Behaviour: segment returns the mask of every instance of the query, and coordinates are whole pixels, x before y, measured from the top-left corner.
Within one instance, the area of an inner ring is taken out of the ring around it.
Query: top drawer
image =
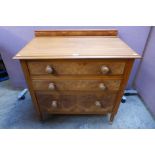
[[[125,60],[123,61],[124,60],[117,61],[119,60],[49,60],[43,61],[45,60],[36,61],[30,60],[32,61],[28,61],[28,67],[31,75],[119,75],[123,74],[125,65]]]

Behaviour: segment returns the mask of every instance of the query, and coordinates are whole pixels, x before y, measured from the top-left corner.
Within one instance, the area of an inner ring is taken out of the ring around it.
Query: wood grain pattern
[[[115,90],[119,90],[120,85],[121,81],[121,80],[90,80],[84,79],[86,80],[62,80],[56,79],[54,80],[34,80],[32,81],[34,90],[41,90],[58,91],[65,91],[63,90],[69,91],[73,90],[74,91],[104,91]],[[49,89],[49,85],[52,83],[55,87],[55,89],[53,90]],[[104,90],[101,89],[100,86],[101,83],[105,85],[106,87],[106,89]]]
[[[22,60],[20,60],[20,63],[23,70],[24,76],[25,74],[25,79],[28,85],[29,90],[31,95],[32,100],[35,107],[38,115],[40,119],[41,121],[43,117],[43,116],[40,110],[39,103],[38,105],[37,99],[33,90],[32,82],[30,78],[29,72],[27,66],[26,61]]]
[[[17,59],[80,59],[87,58],[91,59],[98,58],[106,58],[104,59],[111,58],[140,58],[140,55],[127,46],[127,44],[123,42],[120,38],[116,37],[102,36],[95,36],[95,31],[93,36],[82,36],[82,34],[79,35],[81,36],[77,36],[49,37],[36,37],[19,52],[14,58]],[[103,29],[103,33],[105,32]]]
[[[114,117],[116,114],[118,110],[119,106],[121,102],[122,96],[123,96],[125,87],[128,81],[129,76],[132,69],[133,63],[134,63],[134,59],[129,59],[127,63],[125,68],[125,72],[124,77],[121,84],[119,93],[118,94],[116,99],[115,104],[112,111],[110,119],[110,121],[113,121]]]
[[[46,31],[48,30],[42,31],[35,31],[35,36],[38,37],[45,37],[49,36],[47,37],[51,36],[49,37],[56,36],[116,36],[118,35],[118,31],[113,29],[109,30],[108,29],[104,30],[103,29],[101,30],[97,29],[91,30],[86,29],[88,30],[54,30]]]
[[[114,100],[116,96],[116,94],[108,94],[104,95],[101,93],[93,94],[89,92],[90,93],[72,93],[68,94],[64,93],[56,93],[52,94],[46,93],[36,92],[38,99],[39,104],[40,104],[43,111],[49,113],[55,113],[64,114],[66,113],[71,114],[75,113],[73,114],[95,114],[107,112],[111,111],[114,103]],[[57,108],[53,108],[51,105],[51,104],[53,100],[57,101],[58,105],[58,107]],[[101,102],[101,107],[97,107],[95,104],[95,103],[97,100]]]
[[[105,114],[110,113],[110,120],[112,122],[118,110],[124,90],[128,80],[133,63],[135,58],[140,58],[140,56],[123,42],[117,35],[118,34],[117,30],[61,30],[63,31],[54,30],[52,31],[35,31],[35,38],[20,51],[14,58],[20,60],[24,73],[30,92],[34,104],[40,118],[41,120],[45,114]],[[106,74],[102,74],[103,70]]]
[[[55,75],[53,76],[62,75],[119,75],[123,74],[125,65],[125,60],[112,60],[114,61],[108,60],[85,60],[51,60],[43,61],[39,60],[37,61],[28,61],[28,66],[31,75]],[[103,65],[107,66],[110,70],[107,74],[103,74],[101,70],[101,68]],[[46,72],[46,67],[49,66],[53,69],[53,72],[50,74]]]

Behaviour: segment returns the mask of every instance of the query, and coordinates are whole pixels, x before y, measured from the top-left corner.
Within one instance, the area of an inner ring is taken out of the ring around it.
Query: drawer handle
[[[49,65],[47,65],[45,71],[49,74],[53,73],[53,68]]]
[[[106,90],[107,87],[106,86],[104,83],[100,83],[99,86],[100,89],[102,90]]]
[[[96,101],[95,104],[97,107],[101,107],[101,105],[100,101]]]
[[[51,106],[53,108],[57,108],[58,106],[57,101],[53,100],[55,101],[52,101]]]
[[[102,65],[104,66],[101,66],[101,70],[102,74],[106,74],[109,73],[110,70],[109,67],[106,66],[106,65]]]
[[[55,90],[55,86],[54,83],[49,83],[48,88],[51,90]]]

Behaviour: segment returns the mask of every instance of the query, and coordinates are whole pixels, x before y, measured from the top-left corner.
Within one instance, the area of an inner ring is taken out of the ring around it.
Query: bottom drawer
[[[116,97],[116,93],[105,93],[107,94],[99,93],[87,93],[85,92],[81,93],[77,92],[75,93],[71,92],[65,93],[60,93],[54,92],[56,93],[44,92],[36,92],[37,99],[42,111],[50,113],[69,114],[100,114],[104,113],[111,112],[111,111],[113,107],[114,101]]]

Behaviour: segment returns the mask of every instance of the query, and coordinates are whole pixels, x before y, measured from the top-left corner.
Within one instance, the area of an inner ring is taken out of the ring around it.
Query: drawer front
[[[119,90],[120,85],[121,81],[121,80],[88,80],[84,79],[86,80],[33,80],[33,86],[34,90],[41,90],[58,91],[102,91],[115,90]]]
[[[28,67],[31,75],[71,75],[119,75],[123,74],[125,65],[125,61],[121,61],[101,60],[84,60],[74,60],[60,61],[52,60],[50,61],[29,61],[28,63]]]
[[[116,94],[113,93],[109,94],[104,94],[104,95],[100,93],[94,94],[88,93],[84,94],[78,93],[74,94],[70,93],[71,94],[61,93],[53,93],[53,94],[37,92],[36,94],[38,101],[38,102],[41,108],[44,112],[55,113],[75,113],[73,114],[79,113],[83,114],[88,113],[98,113],[109,112],[112,110]]]

